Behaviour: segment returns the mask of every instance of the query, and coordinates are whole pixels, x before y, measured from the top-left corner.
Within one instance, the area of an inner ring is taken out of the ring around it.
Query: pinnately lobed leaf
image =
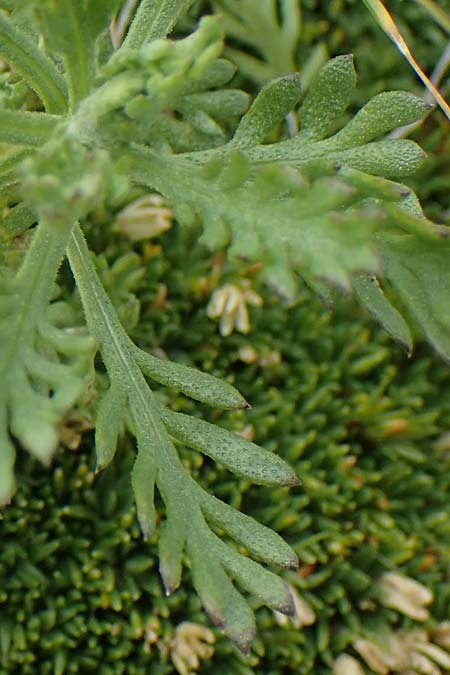
[[[141,530],[147,539],[156,532],[155,487],[164,503],[165,517],[160,538],[161,574],[168,593],[180,584],[183,555],[190,560],[195,588],[213,621],[222,627],[243,652],[248,652],[255,632],[254,616],[236,583],[275,609],[292,615],[294,602],[285,584],[245,554],[217,537],[222,531],[256,559],[291,568],[299,563],[291,548],[276,535],[198,488],[172,442],[197,449],[237,474],[262,485],[297,486],[300,480],[284,460],[239,436],[197,418],[167,410],[152,391],[146,377],[207,404],[223,408],[248,408],[247,402],[233,386],[186,366],[155,358],[133,345],[100,279],[84,235],[103,241],[93,233],[99,214],[123,208],[142,188],[164,195],[182,226],[203,225],[202,240],[215,249],[226,248],[230,257],[263,264],[262,275],[289,300],[294,300],[302,280],[319,290],[333,285],[350,291],[355,285],[363,302],[395,338],[412,348],[408,328],[382,291],[360,281],[370,275],[392,284],[439,353],[449,361],[448,248],[444,231],[427,222],[410,193],[386,180],[410,174],[423,161],[423,152],[412,141],[380,138],[396,127],[416,120],[429,109],[421,100],[400,91],[377,95],[342,127],[342,116],[352,99],[356,79],[350,55],[338,57],[322,66],[302,102],[299,75],[282,75],[285,64],[292,61],[299,16],[294,0],[237,3],[224,0],[224,7],[237,13],[233,30],[245,38],[245,25],[267,27],[278,36],[276,49],[267,41],[261,54],[266,62],[246,61],[253,73],[277,72],[278,78],[266,84],[247,110],[249,95],[227,86],[236,69],[221,57],[225,29],[218,17],[203,17],[196,31],[181,40],[164,39],[191,4],[191,0],[140,0],[122,45],[111,43],[108,24],[120,4],[114,0],[30,0],[30,8],[8,6],[0,14],[0,54],[23,89],[1,114],[0,190],[4,238],[24,235],[29,244],[13,270],[0,271],[0,501],[9,502],[14,490],[14,448],[10,434],[43,463],[49,463],[58,444],[62,418],[80,399],[92,378],[92,357],[99,347],[110,385],[97,402],[97,469],[111,463],[125,422],[136,438],[137,451],[131,478]],[[74,324],[57,320],[54,283],[60,279],[67,295],[73,293],[65,271],[57,276],[66,254],[91,336],[73,333]],[[299,132],[283,139],[286,115],[299,124]]]
[[[450,286],[448,267],[450,248],[448,240],[423,241],[419,247],[412,236],[387,237],[382,242],[382,254],[386,277],[395,287],[411,313],[419,323],[431,344],[437,352],[446,362],[450,363],[450,319],[447,308],[447,299]]]
[[[265,451],[256,445],[236,434],[231,433],[221,428],[190,416],[163,409],[160,413],[168,432],[175,438],[188,446],[201,451],[219,462],[238,475],[250,478],[253,482],[263,485],[299,485],[299,479],[287,464],[275,454]]]
[[[298,566],[298,558],[282,538],[273,531],[206,492],[199,487],[202,509],[208,521],[215,526],[223,530],[237,542],[247,547],[252,554],[259,559],[271,564],[295,570]]]
[[[233,145],[243,148],[261,143],[277,124],[281,122],[297,103],[301,94],[301,86],[299,74],[294,74],[273,80],[264,87],[256,98],[250,109],[243,118],[233,137]]]
[[[412,349],[412,338],[410,330],[405,320],[399,312],[391,304],[384,294],[376,277],[361,276],[354,279],[354,286],[357,296],[370,312],[390,335],[406,349],[408,355],[411,355]]]
[[[301,122],[300,135],[315,140],[321,140],[329,135],[334,129],[341,115],[347,109],[356,86],[356,75],[353,64],[353,56],[345,55],[336,58],[324,65],[301,105],[299,112]]]
[[[123,425],[123,419],[124,409],[126,402],[126,396],[122,389],[114,383],[110,387],[100,400],[97,410],[96,420],[95,441],[97,464],[97,471],[105,468],[113,459],[116,451],[119,434]]]
[[[136,360],[144,373],[154,380],[166,386],[177,388],[188,396],[207,404],[223,408],[245,408],[249,405],[238,391],[231,385],[190,367],[160,359],[136,348],[135,354]]]

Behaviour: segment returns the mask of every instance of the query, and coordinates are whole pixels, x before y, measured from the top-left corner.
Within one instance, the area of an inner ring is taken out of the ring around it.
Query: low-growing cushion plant
[[[182,639],[187,630],[209,639],[208,622],[191,585],[191,573],[186,569],[181,589],[167,598],[158,577],[157,533],[144,543],[139,528],[128,476],[134,461],[133,442],[124,435],[115,461],[96,478],[92,432],[86,431],[80,446],[74,435],[92,427],[92,405],[88,400],[74,409],[60,436],[73,450],[61,449],[51,470],[20,455],[18,493],[0,523],[2,550],[0,554],[1,675],[82,673],[160,675],[197,670],[202,674],[283,675],[290,673],[329,675],[341,654],[358,658],[366,673],[372,672],[353,646],[364,639],[385,647],[388,635],[404,635],[418,630],[432,637],[447,618],[450,598],[446,574],[449,559],[448,446],[450,373],[421,346],[412,361],[351,302],[339,302],[332,314],[306,289],[287,312],[274,294],[254,284],[265,304],[251,313],[251,334],[222,337],[206,314],[205,283],[215,276],[215,262],[198,246],[187,264],[185,252],[191,240],[176,229],[159,241],[147,263],[142,255],[131,260],[120,237],[108,252],[116,267],[101,265],[106,286],[117,280],[117,262],[122,266],[122,282],[142,302],[141,319],[131,332],[141,346],[223,378],[238,380],[253,408],[221,414],[197,406],[173,390],[158,388],[159,401],[184,414],[196,414],[229,430],[248,436],[288,461],[304,482],[300,488],[261,488],[232,476],[225,467],[196,452],[179,446],[183,463],[205,489],[283,534],[301,560],[299,572],[286,571],[283,576],[302,603],[289,621],[252,598],[258,633],[250,657],[243,657],[218,630],[204,649]],[[424,620],[410,619],[401,609],[384,606],[379,587],[381,577],[393,571],[416,580],[434,596]],[[238,282],[242,270],[224,265],[219,282]],[[117,301],[117,310],[125,317],[133,303],[130,298]],[[188,659],[197,653],[200,662],[194,669]],[[184,661],[175,658],[183,646]],[[146,270],[138,280],[137,269]]]
[[[381,282],[399,299],[398,307],[418,322],[439,355],[450,360],[448,293],[450,287],[448,230],[426,220],[412,191],[395,181],[418,169],[425,155],[413,141],[382,139],[392,129],[420,118],[429,106],[408,92],[385,92],[374,97],[349,121],[341,120],[353,96],[355,77],[351,55],[339,56],[325,64],[302,97],[301,77],[294,73],[269,81],[251,103],[246,93],[229,85],[236,69],[221,56],[224,36],[219,17],[203,17],[195,32],[181,40],[165,39],[191,1],[140,1],[121,44],[111,40],[109,25],[120,4],[114,0],[0,1],[0,55],[8,65],[0,114],[2,233],[5,243],[0,282],[0,447],[0,500],[7,505],[16,490],[14,466],[17,443],[42,462],[49,463],[57,447],[63,418],[84,395],[93,377],[93,357],[98,349],[97,370],[106,369],[107,380],[96,406],[95,433],[98,472],[113,461],[119,436],[125,424],[136,439],[137,453],[130,473],[140,527],[147,540],[158,532],[159,569],[168,594],[180,585],[183,559],[189,561],[193,584],[209,615],[245,653],[249,651],[255,630],[253,613],[241,591],[246,591],[277,611],[295,615],[295,601],[287,583],[260,563],[295,569],[298,565],[297,553],[273,531],[204,489],[181,461],[177,444],[195,448],[243,478],[265,486],[298,486],[299,476],[280,455],[196,416],[175,411],[151,391],[147,378],[216,408],[245,410],[250,405],[231,383],[177,362],[157,357],[130,340],[88,247],[103,212],[126,206],[139,186],[165,197],[181,227],[202,232],[201,241],[215,251],[262,266],[261,277],[285,299],[293,303],[305,282],[331,304],[334,288],[352,290],[389,333],[411,352],[412,338],[408,322],[382,291]],[[63,295],[75,283],[87,326]],[[294,116],[298,132],[285,122]],[[155,507],[155,498],[164,502],[164,511]]]

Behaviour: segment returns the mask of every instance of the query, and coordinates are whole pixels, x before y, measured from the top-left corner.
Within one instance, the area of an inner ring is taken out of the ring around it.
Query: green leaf
[[[170,596],[178,587],[181,581],[182,569],[182,555],[185,545],[186,537],[181,524],[177,519],[176,514],[168,511],[167,519],[161,526],[159,530],[158,548],[160,561],[159,568],[166,592]]]
[[[34,8],[39,20],[41,31],[45,37],[47,49],[53,54],[62,56],[69,84],[70,104],[72,112],[76,109],[81,100],[89,94],[95,75],[95,56],[96,40],[100,34],[108,25],[119,4],[119,0],[85,0],[81,2],[77,0],[40,0],[34,2]]]
[[[100,400],[97,410],[96,417],[95,440],[96,454],[97,462],[96,471],[103,470],[113,459],[116,451],[118,438],[120,432],[123,424],[123,417],[126,400],[126,397],[122,389],[114,384],[108,390]]]
[[[0,110],[0,141],[16,145],[41,146],[50,138],[60,120],[58,116],[50,115],[42,113],[19,111],[12,111]]]
[[[301,10],[297,0],[214,0],[213,5],[220,16],[228,36],[236,39],[238,43],[250,46],[251,51],[227,47],[225,53],[238,67],[242,74],[255,80],[260,86],[273,78],[288,74],[296,70],[296,50],[299,38],[301,21]]]
[[[43,102],[48,113],[64,113],[67,108],[67,100],[66,85],[64,79],[53,62],[41,51],[28,34],[19,29],[5,13],[0,11],[0,56],[6,60],[24,79],[31,88],[36,92]]]
[[[182,113],[185,114],[190,111],[199,110],[203,111],[218,121],[226,121],[234,117],[240,117],[244,114],[248,107],[249,95],[240,90],[230,89],[209,91],[184,96],[179,106]],[[214,82],[209,86],[215,86]]]
[[[409,356],[411,356],[413,344],[410,330],[404,318],[385,296],[376,277],[361,276],[354,279],[354,286],[357,296],[360,301],[391,336],[395,340],[405,348]]]
[[[116,145],[120,159],[120,144],[127,144],[137,138],[163,152],[179,152],[201,147],[214,147],[226,141],[237,113],[242,113],[247,104],[248,96],[235,90],[209,91],[220,86],[232,76],[235,68],[218,58],[222,50],[223,32],[219,21],[212,17],[204,17],[200,23],[198,30],[187,38],[178,41],[156,40],[138,49],[121,47],[102,69],[102,77],[107,80],[83,102],[70,125],[71,131],[88,144]]]
[[[283,120],[299,100],[301,92],[300,78],[298,74],[292,74],[271,81],[260,91],[247,114],[244,116],[235,133],[232,144],[240,148],[251,146],[262,142],[274,127]]]
[[[412,173],[418,169],[424,160],[425,154],[414,142],[405,139],[371,142],[398,126],[418,119],[428,110],[428,106],[423,100],[405,92],[389,92],[376,96],[365,106],[339,131],[332,136],[328,137],[336,128],[343,113],[351,101],[356,81],[352,58],[348,55],[335,58],[324,65],[311,85],[299,110],[300,132],[292,138],[274,144],[260,145],[261,139],[253,138],[251,131],[247,143],[244,133],[253,115],[253,106],[240,123],[239,145],[244,148],[250,161],[255,164],[279,162],[286,162],[299,168],[306,167],[322,158],[369,173],[396,178]],[[210,161],[220,150],[191,157],[196,163]]]
[[[204,453],[219,462],[238,475],[246,477],[256,483],[263,485],[298,485],[300,481],[290,467],[280,458],[275,454],[265,450],[238,435],[199,419],[162,408],[160,412],[163,421],[170,435],[183,443]]]
[[[414,172],[421,164],[425,154],[415,143],[405,140],[374,140],[394,127],[423,114],[426,106],[420,99],[402,92],[393,92],[375,97],[340,131],[327,139],[353,95],[355,79],[351,56],[335,58],[322,68],[300,108],[301,132],[294,138],[266,145],[260,144],[275,123],[280,121],[297,100],[299,90],[297,77],[282,78],[266,86],[243,118],[232,141],[218,148],[172,156],[164,160],[145,147],[135,146],[130,157],[131,175],[134,180],[160,192],[170,200],[180,221],[190,224],[197,219],[202,221],[204,229],[202,240],[213,249],[228,246],[229,255],[264,263],[263,274],[267,281],[289,299],[293,299],[297,288],[296,271],[311,285],[327,282],[350,290],[353,275],[363,272],[379,275],[380,269],[375,231],[389,222],[391,228],[401,228],[434,238],[435,233],[419,214],[407,213],[392,202],[410,202],[410,193],[404,186],[376,178],[377,175],[396,178]],[[281,92],[286,90],[290,93],[282,102]]]
[[[2,396],[3,400],[0,399],[0,507],[9,503],[16,490],[15,476],[14,473],[15,449],[10,439],[7,431],[6,406],[6,402]]]
[[[209,540],[200,529],[192,542],[188,542],[187,550],[192,563],[192,573],[194,586],[212,621],[217,625],[222,627],[243,653],[248,654],[255,635],[255,621],[252,612],[243,597],[235,588],[211,549]]]
[[[101,149],[88,149],[82,145],[71,135],[63,133],[56,135],[42,147],[39,153],[25,161],[22,166],[22,186],[24,202],[28,205],[49,224],[54,223],[58,227],[67,220],[67,212],[71,214],[72,221],[78,220],[100,205],[108,198],[115,195],[122,189],[123,181],[118,175],[107,152]]]
[[[380,220],[379,212],[363,207],[363,195],[340,179],[333,166],[325,165],[322,172],[330,174],[311,180],[290,167],[277,164],[258,168],[252,181],[226,189],[227,181],[221,179],[228,168],[227,161],[223,161],[220,175],[207,176],[207,167],[199,167],[175,157],[163,160],[140,148],[136,148],[133,154],[133,175],[136,180],[157,189],[175,204],[182,202],[185,209],[188,204],[204,223],[203,241],[210,246],[223,246],[232,243],[228,254],[256,261],[268,261],[268,267],[262,271],[266,279],[275,286],[283,285],[282,291],[288,292],[298,286],[293,271],[331,282],[345,288],[351,288],[351,274],[365,270],[378,271],[378,260],[371,234]],[[230,159],[232,183],[240,174],[239,159],[235,150]],[[248,163],[244,154],[242,160],[242,177],[248,173]]]
[[[296,612],[292,596],[286,583],[274,574],[223,543],[220,539],[216,538],[215,544],[223,565],[228,572],[241,587],[264,602],[264,604],[275,610],[291,616]]]
[[[277,534],[252,518],[237,510],[198,487],[201,500],[201,508],[207,520],[213,525],[224,531],[238,543],[246,547],[254,557],[268,563],[295,570],[298,566],[298,558],[289,545]]]
[[[131,482],[136,501],[136,505],[139,523],[145,540],[147,540],[154,533],[156,524],[156,512],[154,502],[154,491],[156,479],[157,464],[151,435],[147,433],[143,425],[138,423],[136,426],[136,434],[138,449],[137,456],[131,474]],[[135,406],[137,402],[132,394],[130,399],[131,409],[136,410]]]
[[[333,159],[342,164],[370,174],[396,179],[413,174],[423,165],[426,155],[422,149],[414,142],[404,139],[373,142],[363,146],[335,151],[331,149],[327,155],[329,159]]]
[[[223,626],[228,634],[243,651],[248,651],[254,634],[254,621],[253,614],[242,596],[234,587],[222,566],[223,553],[213,547],[218,537],[209,529],[202,512],[202,500],[199,489],[180,460],[165,428],[166,418],[174,415],[158,404],[146,382],[136,359],[139,352],[126,335],[98,278],[81,232],[77,227],[68,248],[69,260],[78,285],[89,328],[99,343],[112,386],[127,398],[138,446],[137,458],[132,471],[132,480],[140,523],[146,538],[153,532],[155,522],[154,491],[155,483],[165,504],[167,516],[160,542],[161,572],[167,592],[172,592],[180,582],[182,553],[185,548],[191,563],[194,585],[207,611],[216,623]],[[237,447],[250,453],[254,462],[260,462],[262,479],[265,463],[269,482],[275,466],[279,473],[292,478],[294,475],[281,460],[251,444],[246,446],[234,440],[235,436],[224,431],[231,446],[228,454],[232,455]],[[211,442],[220,442],[223,437],[221,431],[197,419],[183,417],[183,430],[188,426],[190,438],[206,432]],[[286,606],[285,585],[276,583],[275,595],[271,593],[264,595],[273,603],[277,603],[275,596],[277,590],[283,594],[277,606]],[[250,539],[254,541],[257,537],[250,527]],[[260,586],[255,583],[250,586],[259,592]],[[268,551],[275,545],[269,538]],[[266,573],[259,576],[268,579]],[[288,559],[293,560],[291,551]],[[245,569],[242,578],[246,580]]]
[[[53,285],[76,219],[83,216],[106,197],[117,177],[111,175],[111,166],[104,152],[88,151],[73,140],[64,136],[53,137],[40,151],[22,164],[22,191],[31,208],[27,215],[27,219],[36,213],[40,220],[16,276],[11,280],[0,278],[0,373],[4,391],[2,403],[6,409],[0,413],[5,425],[0,434],[6,437],[8,429],[25,448],[44,463],[49,463],[58,444],[60,424],[63,416],[79,399],[91,374],[92,356],[96,348],[95,342],[88,335],[74,335],[63,330],[65,324],[51,302],[54,291]]]
[[[144,374],[163,385],[176,388],[188,396],[209,405],[221,408],[247,408],[248,404],[239,392],[231,385],[208,374],[188,366],[157,358],[137,348],[134,353],[135,359]]]
[[[142,0],[140,3],[128,33],[123,43],[125,48],[135,48],[156,39],[166,37],[171,31],[179,17],[185,13],[193,2],[193,0]]]
[[[0,305],[1,309],[0,328],[0,370],[2,385],[2,395],[0,417],[3,423],[0,434],[3,439],[5,482],[2,492],[5,500],[9,498],[13,485],[10,473],[12,458],[10,445],[7,438],[8,428],[24,447],[44,463],[49,463],[58,443],[58,426],[64,413],[74,404],[82,392],[90,373],[92,356],[95,345],[89,336],[78,336],[77,345],[69,338],[70,346],[66,349],[63,331],[54,324],[48,311],[53,281],[61,261],[70,232],[70,222],[57,229],[40,223],[17,275],[9,284],[4,281],[0,282]]]
[[[352,119],[342,130],[335,134],[330,145],[334,149],[341,149],[367,143],[399,127],[413,122],[417,120],[429,111],[430,107],[425,101],[407,92],[401,91],[382,92],[371,99]]]
[[[405,305],[421,326],[428,339],[437,352],[446,362],[450,363],[450,314],[448,300],[450,289],[450,246],[447,240],[434,241],[419,241],[411,235],[397,236],[382,235],[381,240],[381,254],[385,275],[398,292]]]
[[[301,122],[301,127],[299,138],[306,138],[317,141],[327,137],[335,128],[342,114],[346,110],[352,99],[356,84],[356,75],[353,65],[353,55],[343,55],[328,61],[321,69],[315,79],[311,84],[307,94],[299,110],[299,115]]]

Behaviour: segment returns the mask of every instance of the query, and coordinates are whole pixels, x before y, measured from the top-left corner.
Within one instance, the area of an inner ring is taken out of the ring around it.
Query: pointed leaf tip
[[[189,446],[202,452],[215,460],[221,462],[224,466],[238,475],[246,477],[259,484],[266,485],[298,485],[298,479],[290,466],[276,454],[262,448],[235,433],[201,420],[182,413],[175,413],[162,406],[159,410],[162,419],[170,435]]]
[[[393,306],[385,295],[376,277],[373,276],[362,275],[354,279],[354,289],[359,300],[366,308],[373,317],[379,322],[389,335],[405,349],[406,353],[410,356],[412,351],[413,344],[412,337],[409,327],[405,320],[398,310]]]
[[[287,616],[291,617],[295,616],[296,610],[294,599],[290,590],[287,590],[288,595],[284,604],[280,604],[277,608],[277,611]]]
[[[301,92],[301,81],[298,73],[292,73],[286,76],[282,76],[267,83],[259,93],[248,111],[241,121],[236,131],[232,143],[242,148],[262,143],[275,126],[280,123],[298,102]]]
[[[153,529],[151,523],[147,517],[143,514],[138,514],[138,520],[140,528],[142,533],[143,539],[146,543],[150,538],[153,533]]]
[[[256,633],[256,629],[253,615],[250,609],[246,604],[241,595],[241,602],[245,603],[246,615],[246,620],[242,622],[238,612],[235,616],[228,621],[224,620],[224,617],[215,612],[203,597],[202,601],[209,617],[216,626],[220,627],[243,654],[249,656]],[[243,623],[247,625],[238,626]]]
[[[211,406],[228,409],[245,408],[247,403],[238,390],[229,383],[209,374],[192,367],[156,357],[136,347],[134,353],[135,360],[144,374],[163,385],[176,388],[187,396]]]
[[[238,637],[237,639],[233,639],[233,641],[239,649],[245,656],[249,656],[251,651],[251,647],[255,636],[255,634],[253,634],[249,637],[243,635]]]
[[[341,114],[346,110],[352,98],[356,83],[356,75],[353,65],[353,56],[349,54],[336,57],[325,64],[320,70],[317,76],[311,85],[299,111],[301,127],[301,136],[306,135],[309,139],[320,140],[325,138],[334,127]]]
[[[15,484],[14,484],[7,490],[2,490],[0,493],[0,508],[8,506],[10,504],[15,492]]]

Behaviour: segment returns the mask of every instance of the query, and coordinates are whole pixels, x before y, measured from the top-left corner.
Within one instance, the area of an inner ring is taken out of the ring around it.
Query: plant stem
[[[179,17],[188,10],[194,0],[142,0],[138,8],[122,46],[126,48],[138,48],[149,41],[165,37],[171,31]]]
[[[67,108],[67,95],[65,81],[52,61],[47,57],[43,53],[28,35],[15,26],[4,13],[0,11],[0,56],[13,66],[16,71],[22,76],[27,83],[38,95],[45,105],[47,112],[56,114],[65,112]]]
[[[99,279],[94,266],[81,229],[76,225],[68,246],[67,253],[82,301],[89,330],[100,344],[101,352],[111,380],[117,382],[125,390],[136,429],[139,449],[138,457],[144,453],[145,462],[156,462],[158,488],[166,504],[170,502],[177,512],[176,517],[186,528],[195,527],[195,523],[200,524],[204,521],[194,492],[190,487],[192,479],[183,466],[171,441],[159,414],[158,405],[150,388],[134,358],[133,352],[134,346],[121,324],[108,296]],[[139,475],[140,486],[143,478]],[[135,489],[137,501],[139,497]]]
[[[2,350],[2,359],[0,363],[0,375],[13,363],[21,360],[18,356],[24,346],[30,342],[30,336],[41,319],[53,291],[53,283],[64,255],[71,229],[73,224],[58,228],[48,226],[45,222],[41,222],[37,228],[17,276],[18,288],[17,298],[19,307],[15,311],[16,320],[9,327],[7,343],[7,348]]]
[[[88,96],[95,71],[95,54],[94,45],[87,40],[83,40],[83,28],[73,2],[66,2],[67,20],[70,24],[72,28],[71,33],[73,39],[72,48],[66,51],[64,58],[69,86],[69,95],[70,107],[71,113],[75,111],[82,100]]]
[[[0,142],[38,147],[45,143],[49,139],[60,119],[59,116],[33,112],[0,110]]]

